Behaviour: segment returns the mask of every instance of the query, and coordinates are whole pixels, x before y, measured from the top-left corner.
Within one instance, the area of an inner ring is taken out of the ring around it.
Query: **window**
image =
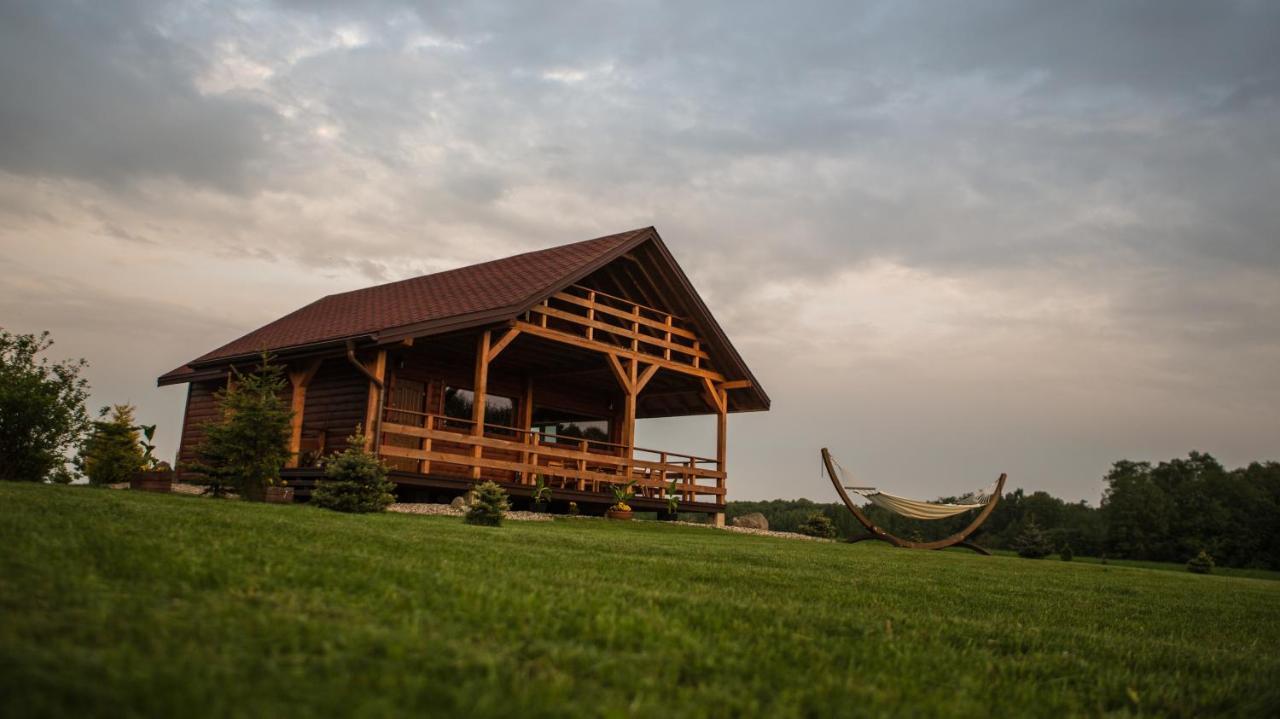
[[[544,434],[544,441],[555,442],[561,440],[577,444],[577,440],[586,439],[595,442],[609,442],[610,436],[609,421],[546,408],[535,408],[533,419],[533,429]]]
[[[444,393],[444,416],[464,420],[471,420],[473,415],[474,401],[474,394],[472,390],[450,387],[446,387]],[[514,419],[514,399],[496,395],[486,395],[485,424],[503,426],[507,427],[512,426]]]

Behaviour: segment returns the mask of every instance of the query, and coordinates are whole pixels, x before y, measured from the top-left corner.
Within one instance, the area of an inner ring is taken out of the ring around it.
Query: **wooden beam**
[[[589,350],[628,358],[632,356],[625,348],[615,347],[564,332],[524,322],[520,321],[516,322],[522,330],[530,334]],[[718,382],[724,380],[724,376],[713,370],[683,364],[658,357],[643,354],[639,356],[643,361],[656,363],[667,369],[698,377],[707,378]]]
[[[627,393],[631,392],[632,387],[629,373],[622,365],[617,355],[610,353],[605,355],[607,362],[622,390]]]
[[[654,363],[648,365],[640,374],[637,380],[635,389],[637,394],[642,391],[647,384],[661,367],[659,364]]]
[[[291,429],[289,450],[291,454],[286,466],[291,467],[298,467],[300,462],[300,450],[306,394],[309,383],[316,373],[322,361],[321,359],[314,359],[302,364],[297,368],[289,371],[288,375],[292,386],[291,395]]]
[[[519,428],[528,432],[532,429],[534,381],[532,377],[525,377],[523,394],[520,404]],[[521,484],[532,484],[535,480],[534,473],[527,470],[520,472]],[[521,462],[528,465],[530,460],[530,452],[521,451]],[[532,437],[536,441],[537,437]]]
[[[721,388],[726,390],[745,389],[753,386],[752,380],[732,380],[721,383]]]
[[[715,411],[722,414],[727,412],[727,394],[721,387],[709,379],[704,377],[703,384],[704,395],[708,400],[712,407]]]
[[[487,362],[493,362],[496,358],[521,332],[519,328],[512,327],[496,342],[489,348],[487,356]]]
[[[490,347],[492,335],[490,330],[484,330],[478,338],[475,359],[475,365],[473,391],[473,418],[472,435],[480,437],[484,437],[484,422],[487,403],[487,385]],[[478,464],[472,467],[471,476],[473,480],[479,480],[481,469]],[[481,455],[481,447],[477,444],[473,451],[473,456],[478,459]]]
[[[379,407],[379,387],[371,381],[368,388],[367,404],[364,424],[362,430],[365,435],[365,446],[367,451],[374,451],[375,425],[379,419],[378,415]],[[369,373],[385,386],[387,359],[387,350],[378,350],[373,360],[365,364]]]

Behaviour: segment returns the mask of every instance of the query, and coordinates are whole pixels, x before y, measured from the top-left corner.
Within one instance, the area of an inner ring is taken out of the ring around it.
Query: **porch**
[[[380,453],[403,482],[407,475],[451,479],[442,488],[453,486],[468,488],[477,480],[495,480],[517,495],[531,493],[539,478],[552,489],[553,497],[595,504],[612,504],[612,486],[634,481],[635,503],[641,509],[665,509],[667,492],[674,489],[684,510],[718,512],[723,509],[726,475],[718,459],[633,446],[583,437],[568,437],[541,430],[489,424],[483,425],[483,433],[476,433],[474,421],[427,413],[389,409],[382,425]]]

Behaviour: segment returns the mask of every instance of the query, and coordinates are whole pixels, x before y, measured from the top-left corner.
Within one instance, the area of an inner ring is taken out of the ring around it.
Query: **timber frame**
[[[990,552],[978,545],[966,540],[986,521],[999,501],[1008,475],[1002,473],[999,477],[992,497],[968,525],[962,530],[942,539],[928,542],[917,542],[898,537],[879,527],[853,503],[842,484],[836,471],[829,450],[824,447],[821,451],[823,465],[844,505],[868,533],[848,540],[852,543],[868,540],[883,541],[897,547],[916,549],[939,550],[954,546],[966,548],[989,557]]]
[[[327,297],[160,378],[160,384],[191,383],[180,464],[198,440],[211,396],[232,366],[246,367],[264,346],[287,365],[292,420],[288,476],[302,498],[319,478],[314,460],[341,448],[355,424],[363,425],[367,448],[378,453],[392,468],[391,477],[405,492],[457,493],[486,478],[503,483],[514,497],[528,495],[539,480],[553,487],[553,497],[576,501],[584,511],[602,511],[611,501],[610,485],[634,482],[638,510],[661,510],[672,493],[681,499],[681,511],[705,512],[721,523],[727,494],[728,415],[734,412],[768,410],[769,400],[652,227],[352,293]],[[713,457],[636,446],[637,419],[711,414],[717,432]],[[399,315],[395,325],[329,338],[314,329],[360,320],[384,293]],[[528,295],[510,305],[484,295],[495,287],[530,288]],[[536,283],[538,272],[564,272],[548,285]],[[566,434],[584,421],[595,434]],[[436,307],[447,300],[458,308],[453,315]],[[407,299],[425,304],[404,309]],[[460,415],[459,397],[470,403]],[[297,345],[295,337],[315,339]]]

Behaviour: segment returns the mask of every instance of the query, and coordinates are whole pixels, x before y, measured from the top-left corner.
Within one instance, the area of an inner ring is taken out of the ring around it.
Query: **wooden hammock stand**
[[[967,548],[980,554],[989,556],[990,552],[967,539],[989,516],[1000,499],[1007,475],[1002,473],[999,478],[991,498],[969,525],[959,532],[939,540],[928,542],[916,542],[898,537],[879,527],[856,506],[850,498],[841,482],[828,449],[824,447],[820,450],[826,471],[842,501],[858,522],[868,530],[868,534],[850,539],[851,544],[866,540],[877,540],[886,542],[894,546],[915,549],[939,550],[954,546]]]

